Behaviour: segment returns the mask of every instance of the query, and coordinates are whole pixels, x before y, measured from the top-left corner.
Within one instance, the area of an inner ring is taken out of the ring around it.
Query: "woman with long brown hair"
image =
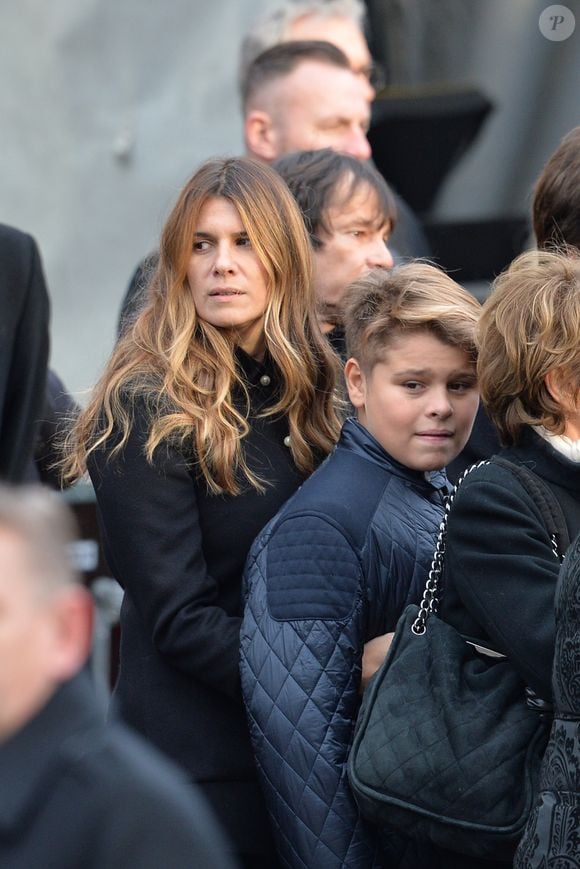
[[[241,577],[246,556],[254,537],[331,449],[340,427],[334,407],[335,360],[317,325],[311,289],[309,241],[293,197],[274,171],[248,158],[210,160],[185,185],[163,229],[159,262],[144,304],[118,343],[105,371],[72,434],[66,473],[74,479],[88,469],[96,491],[106,554],[111,570],[125,590],[121,616],[120,674],[114,693],[122,717],[181,765],[203,789],[245,866],[276,866],[256,778],[239,685],[238,661],[241,612]]]

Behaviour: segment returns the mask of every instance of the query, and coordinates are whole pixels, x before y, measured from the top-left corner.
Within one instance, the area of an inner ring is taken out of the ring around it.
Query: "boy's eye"
[[[473,381],[460,381],[449,384],[449,389],[456,392],[464,392],[474,388],[475,385]]]
[[[410,391],[417,391],[421,389],[422,388],[422,384],[416,381],[408,381],[403,384],[404,388]]]

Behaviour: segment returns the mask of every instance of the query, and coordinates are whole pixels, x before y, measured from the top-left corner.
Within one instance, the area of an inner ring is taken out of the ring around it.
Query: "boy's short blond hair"
[[[383,361],[391,342],[402,335],[423,331],[432,333],[445,343],[463,349],[475,365],[476,359],[475,330],[481,307],[477,300],[439,268],[424,262],[412,262],[389,271],[374,269],[349,286],[343,302],[343,312],[348,356],[356,359],[362,369],[368,373],[378,362]]]
[[[478,374],[482,399],[490,416],[498,428],[502,442],[507,445],[517,443],[523,427],[530,425],[541,425],[554,434],[562,434],[565,426],[565,411],[550,393],[545,381],[547,373],[560,368],[572,386],[572,394],[575,399],[580,391],[580,254],[571,248],[560,251],[531,251],[521,255],[496,279],[491,293],[484,305],[476,336],[479,349]]]

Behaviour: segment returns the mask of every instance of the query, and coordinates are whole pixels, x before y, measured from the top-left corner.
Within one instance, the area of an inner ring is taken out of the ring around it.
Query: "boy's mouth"
[[[444,440],[449,438],[453,436],[454,432],[447,430],[432,430],[428,431],[418,432],[417,436],[424,438],[439,440]]]

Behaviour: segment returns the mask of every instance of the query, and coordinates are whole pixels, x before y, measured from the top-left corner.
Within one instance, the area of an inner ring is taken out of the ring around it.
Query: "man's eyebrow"
[[[371,218],[363,218],[358,216],[350,217],[342,214],[337,218],[337,222],[360,226],[366,228],[374,228],[379,229],[383,227],[390,232],[391,230],[391,221],[388,217],[381,215]]]

